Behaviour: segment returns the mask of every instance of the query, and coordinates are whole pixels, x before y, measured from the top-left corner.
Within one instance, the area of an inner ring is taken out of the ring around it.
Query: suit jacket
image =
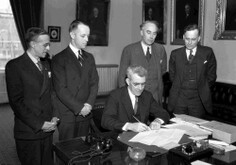
[[[201,100],[203,104],[205,109],[209,112],[212,112],[212,108],[211,93],[210,88],[214,83],[216,79],[216,61],[214,53],[212,49],[208,47],[198,45],[196,53],[194,59],[196,63],[197,67],[197,89]],[[170,78],[172,82],[172,86],[170,92],[169,98],[168,109],[172,112],[174,110],[179,93],[180,88],[184,77],[183,78],[183,73],[185,69],[185,64],[188,63],[186,52],[186,49],[187,48],[183,47],[172,51],[169,62],[169,68]]]
[[[44,133],[41,129],[45,121],[51,121],[53,113],[51,102],[51,79],[50,81],[51,73],[49,64],[46,60],[41,62],[44,67],[43,75],[37,67],[25,52],[23,55],[19,57],[8,62],[6,66],[6,79],[7,89],[9,100],[10,105],[15,114],[14,137],[17,139],[38,139],[43,138],[52,134],[53,133]]]
[[[112,92],[111,93],[109,97],[105,108],[102,117],[102,121],[101,123],[103,127],[110,130],[121,131],[126,122],[130,122],[132,121],[134,112],[131,101],[130,96],[129,97],[127,86],[124,86],[124,87],[117,89]],[[152,115],[156,118],[161,118],[166,124],[169,120],[169,116],[168,112],[161,107],[157,103],[150,92],[144,90],[142,94],[139,96],[138,107],[139,112],[140,110],[140,114],[141,118],[140,121],[144,123],[147,123],[150,115]]]
[[[92,107],[95,101],[98,90],[98,80],[99,82],[98,74],[96,69],[94,57],[89,52],[82,51],[84,61],[83,62],[83,67],[81,67],[75,55],[69,46],[58,54],[52,58],[52,71],[53,83],[56,95],[53,96],[53,103],[56,110],[57,114],[61,120],[61,121],[70,122],[88,120],[91,116],[83,117],[78,115],[83,107],[84,107],[84,103],[89,103]]]
[[[145,89],[153,94],[154,99],[161,105],[162,99],[163,89],[162,74],[166,73],[167,67],[167,58],[165,50],[163,46],[159,44],[156,43],[152,44],[151,49],[152,54],[151,58],[148,62],[142,48],[141,43],[142,42],[137,42],[132,44],[125,47],[122,53],[120,64],[119,73],[119,87],[121,87],[125,85],[126,72],[127,68],[131,65],[139,65],[145,68],[148,72]]]

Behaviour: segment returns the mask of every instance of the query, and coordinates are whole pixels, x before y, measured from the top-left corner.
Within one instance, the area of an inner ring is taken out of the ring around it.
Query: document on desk
[[[195,117],[183,114],[175,114],[175,117],[169,120],[175,123],[179,123],[186,122],[194,124],[201,124],[209,122],[209,121]]]
[[[174,129],[178,129],[183,130],[186,132],[184,133],[192,137],[203,136],[208,136],[212,134],[212,132],[205,130],[196,125],[189,123],[182,123],[178,124],[171,124],[163,126],[166,128]]]
[[[158,130],[154,130],[142,132],[139,133],[131,139],[130,138],[129,142],[137,142],[142,143],[148,145],[157,145],[155,146],[166,148],[163,146],[167,146],[167,150],[168,148],[168,144],[170,144],[172,146],[177,146],[172,144],[178,144],[178,143],[182,137],[185,133],[185,131],[176,129],[166,129],[162,128]]]

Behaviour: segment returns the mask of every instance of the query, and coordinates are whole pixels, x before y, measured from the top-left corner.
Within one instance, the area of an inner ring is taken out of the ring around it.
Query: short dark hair
[[[140,30],[142,30],[145,25],[149,23],[155,24],[158,29],[160,29],[160,25],[158,21],[152,20],[148,20],[144,22],[140,25]]]
[[[79,25],[84,25],[89,27],[89,25],[79,20],[76,20],[72,21],[72,22],[69,27],[69,32],[71,32],[79,27],[77,26]]]
[[[187,25],[184,29],[184,35],[187,31],[198,30],[198,34],[200,35],[200,30],[197,24],[189,24],[191,25]]]
[[[48,32],[45,30],[41,28],[37,27],[32,27],[28,29],[25,36],[26,43],[28,48],[30,47],[30,42],[32,41],[36,41],[39,36],[42,35],[47,35],[49,36]]]

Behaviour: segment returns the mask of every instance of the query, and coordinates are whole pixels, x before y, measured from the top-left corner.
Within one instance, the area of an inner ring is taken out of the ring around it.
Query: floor
[[[14,138],[13,134],[14,116],[13,112],[8,104],[0,104],[0,165],[20,165],[19,159],[18,159],[16,151]],[[58,137],[58,133],[57,130],[54,134],[54,142],[57,141]]]

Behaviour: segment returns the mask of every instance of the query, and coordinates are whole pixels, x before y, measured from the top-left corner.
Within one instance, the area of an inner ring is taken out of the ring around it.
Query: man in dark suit
[[[168,107],[168,110],[177,114],[185,114],[197,117],[204,117],[206,112],[211,112],[212,110],[211,92],[210,89],[214,83],[216,79],[216,61],[214,53],[212,49],[208,47],[197,45],[200,40],[200,32],[198,26],[194,24],[186,27],[184,33],[183,37],[185,42],[185,46],[181,48],[172,51],[169,62],[169,68],[170,78],[172,82],[172,86],[170,92]]]
[[[26,37],[26,41],[28,45],[27,51],[21,56],[8,62],[6,66],[6,81],[9,100],[11,107],[14,112],[15,116],[14,134],[17,152],[19,159],[22,165],[53,165],[52,146],[52,134],[56,127],[58,118],[54,117],[51,102],[51,73],[49,63],[41,58],[45,58],[50,46],[48,33],[44,30],[39,28],[30,28],[27,32]]]
[[[94,57],[89,53],[83,50],[86,47],[90,33],[89,26],[75,19],[70,25],[69,30],[71,41],[68,47],[61,52],[54,56],[52,60],[52,70],[53,82],[56,94],[54,98],[54,104],[60,119],[60,125],[58,126],[59,134],[59,140],[63,140],[80,136],[84,136],[88,134],[90,122],[90,120],[92,117],[91,113],[92,107],[95,101],[98,90],[98,80],[99,82],[98,74],[96,69]]]
[[[102,126],[107,129],[118,132],[123,131],[131,131],[138,132],[145,131],[150,129],[156,129],[160,128],[160,124],[167,123],[169,119],[169,115],[167,111],[162,108],[155,100],[150,92],[144,90],[147,75],[147,71],[141,66],[131,66],[127,68],[127,75],[126,82],[128,86],[124,86],[111,92],[102,116]],[[150,115],[151,115],[156,119],[151,122],[150,127],[147,126],[149,119]]]
[[[160,105],[162,105],[163,84],[162,79],[162,75],[166,72],[167,68],[167,59],[166,52],[163,46],[159,44],[154,42],[159,29],[156,22],[154,21],[145,21],[144,23],[140,25],[140,32],[142,39],[141,41],[131,44],[125,47],[122,53],[120,64],[118,82],[119,80],[119,87],[125,86],[126,71],[129,65],[139,65],[145,68],[148,72],[145,89],[146,90],[152,93],[154,98],[159,104]]]

